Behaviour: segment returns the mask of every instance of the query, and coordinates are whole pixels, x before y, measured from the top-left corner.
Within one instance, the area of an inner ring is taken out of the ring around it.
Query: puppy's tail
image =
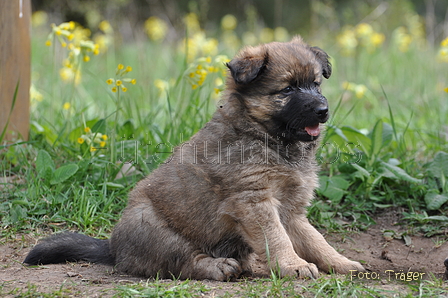
[[[31,250],[24,261],[25,264],[33,265],[44,264],[50,264],[80,261],[86,261],[94,263],[99,263],[107,265],[114,265],[115,262],[113,257],[110,252],[109,241],[97,239],[82,234],[67,232],[56,234],[44,239]]]

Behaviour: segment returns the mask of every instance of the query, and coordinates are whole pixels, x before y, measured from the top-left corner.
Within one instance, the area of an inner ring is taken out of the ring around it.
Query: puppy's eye
[[[289,86],[285,88],[280,91],[281,93],[285,94],[289,94],[293,92],[294,90],[292,86]]]

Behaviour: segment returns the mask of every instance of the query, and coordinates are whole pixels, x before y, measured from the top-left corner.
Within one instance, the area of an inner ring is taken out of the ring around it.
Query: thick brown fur
[[[317,277],[319,269],[325,272],[347,273],[351,270],[364,271],[363,266],[339,254],[307,220],[306,212],[318,183],[315,151],[318,146],[319,125],[328,119],[327,100],[322,96],[320,87],[323,77],[330,78],[331,68],[326,52],[306,45],[300,37],[295,37],[290,43],[272,43],[243,49],[228,65],[230,71],[222,104],[208,123],[187,142],[177,147],[171,158],[138,184],[129,196],[129,203],[113,232],[109,243],[111,260],[119,271],[134,275],[149,277],[227,280],[238,277],[244,272],[251,272],[252,261],[256,255],[269,269],[280,269],[280,276]],[[57,247],[43,244],[41,251]],[[32,260],[38,260],[38,249]]]

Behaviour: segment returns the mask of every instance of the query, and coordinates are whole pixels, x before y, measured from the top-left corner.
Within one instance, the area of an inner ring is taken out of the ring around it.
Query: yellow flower
[[[108,136],[104,134],[104,136],[103,134],[101,138],[105,141],[108,139]]]
[[[274,30],[274,38],[277,42],[278,41],[284,42],[289,40],[290,39],[289,34],[286,28],[282,27],[276,27]]]
[[[221,78],[216,78],[215,80],[215,84],[216,86],[220,86],[223,85],[223,79]]]
[[[116,86],[120,86],[122,83],[122,81],[121,80],[117,80],[116,82]]]
[[[166,35],[168,30],[168,26],[166,22],[163,20],[157,17],[154,16],[149,18],[145,21],[145,28],[146,32],[151,40],[156,41],[160,41],[164,39]]]
[[[184,22],[186,25],[189,31],[189,33],[195,33],[200,31],[200,26],[199,22],[198,17],[195,13],[188,13],[184,18]]]
[[[344,81],[342,84],[342,88],[345,90],[350,90],[352,86],[350,82]]]
[[[192,88],[193,90],[197,89],[198,85],[194,84],[193,83]]]
[[[261,31],[260,36],[260,40],[262,43],[266,43],[270,42],[274,40],[274,30],[273,30],[270,28],[263,28]]]
[[[40,102],[43,100],[43,95],[35,88],[34,84],[31,84],[30,89],[30,95],[31,103],[34,103],[35,101]]]
[[[353,54],[355,50],[358,45],[358,41],[356,37],[355,32],[351,27],[346,27],[343,32],[337,36],[337,42],[341,48],[342,48],[345,55],[349,55]]]
[[[361,84],[355,87],[355,94],[357,98],[361,99],[364,95],[367,90],[367,87],[365,85]]]
[[[442,41],[440,45],[442,46],[440,47],[448,47],[448,37],[446,38]]]
[[[242,38],[243,44],[248,45],[253,45],[257,44],[258,40],[256,36],[253,32],[247,31],[243,33]]]
[[[63,106],[64,111],[65,110],[69,110],[71,106],[71,105],[69,102],[65,102]]]
[[[46,46],[51,46],[51,44],[52,44],[50,40],[47,40],[45,43]]]
[[[94,45],[93,53],[94,55],[98,55],[100,52],[99,47],[100,49],[100,45],[96,43]]]
[[[374,31],[371,25],[366,23],[359,23],[361,24],[357,25],[355,29],[358,36],[370,36],[373,32]]]
[[[132,71],[132,67],[131,66],[127,66],[126,68],[126,72],[131,72]]]
[[[90,148],[90,152],[94,152],[97,151],[97,148],[96,148],[92,146]]]
[[[104,20],[102,21],[101,21],[98,27],[99,27],[99,29],[105,33],[110,33],[112,30],[112,28],[109,22],[105,20]]]
[[[79,137],[77,140],[77,141],[79,144],[83,144],[85,140],[83,139],[85,138]]]
[[[124,65],[122,64],[118,64],[117,68],[119,69],[117,70],[121,70],[124,69]]]
[[[90,57],[86,55],[83,57],[83,61],[86,62],[88,62],[90,59]]]
[[[168,82],[165,81],[160,79],[156,79],[154,82],[154,84],[159,91],[163,91],[167,89],[168,89],[169,85]]]
[[[376,47],[380,46],[384,42],[385,38],[384,34],[378,33],[376,32],[372,34],[370,38],[371,40],[372,45]]]
[[[100,147],[105,147],[106,146],[106,142],[105,141],[101,141],[100,143]]]
[[[448,92],[448,87],[444,88],[444,90],[447,94]]]
[[[48,17],[47,13],[43,11],[37,11],[32,14],[31,20],[33,27],[38,27],[47,23]]]
[[[84,130],[85,133],[90,133],[91,131],[92,130],[88,127],[85,127]]]
[[[223,30],[233,30],[236,28],[237,24],[237,18],[234,16],[230,14],[228,14],[224,16],[221,21],[221,26]]]
[[[136,83],[136,79],[132,79],[131,82],[134,86]]]
[[[218,51],[218,45],[219,43],[217,39],[211,38],[210,39],[206,39],[208,40],[201,46],[202,50],[205,55],[216,55]]]
[[[80,83],[81,79],[81,72],[79,69],[75,72],[71,67],[66,67],[61,68],[59,73],[62,80],[66,82],[73,82],[74,79],[74,84],[77,85]]]
[[[121,88],[123,92],[126,92],[127,90],[127,88],[122,86],[122,88]]]
[[[112,89],[112,92],[117,92],[117,87],[112,87],[111,91]]]
[[[106,81],[108,85],[110,85],[114,83],[114,80],[111,78]]]

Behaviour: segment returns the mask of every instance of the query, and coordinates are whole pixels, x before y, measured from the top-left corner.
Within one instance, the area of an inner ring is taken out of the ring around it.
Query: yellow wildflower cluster
[[[114,92],[119,92],[119,90],[126,92],[127,88],[124,83],[130,83],[134,85],[136,84],[136,79],[128,78],[123,78],[123,76],[132,71],[132,67],[130,66],[124,67],[124,65],[122,64],[118,64],[116,72],[116,78],[110,78],[106,81],[108,85],[113,85],[111,89]]]
[[[375,31],[371,25],[366,23],[361,23],[354,27],[350,26],[345,27],[341,34],[337,35],[337,42],[341,49],[343,54],[348,55],[353,55],[358,47],[359,46],[366,48],[368,52],[372,52],[381,47],[385,40],[384,34]]]
[[[413,44],[421,48],[425,46],[426,42],[424,24],[420,16],[419,15],[409,14],[404,17],[407,26],[401,26],[394,30],[392,37],[393,44],[397,47],[399,51],[403,52],[407,52],[412,44]]]
[[[30,87],[30,101],[32,106],[36,104],[37,102],[41,102],[43,100],[43,96],[41,92],[38,91],[33,83],[32,83]]]
[[[188,13],[184,18],[184,22],[187,29],[187,38],[182,40],[179,45],[179,50],[187,55],[187,61],[190,63],[194,61],[197,57],[204,56],[215,56],[218,52],[218,40],[214,38],[207,38],[205,32],[200,27],[199,21],[197,15],[193,13]]]
[[[36,11],[32,14],[31,19],[31,23],[33,27],[39,27],[46,24],[48,20],[48,14],[44,11]]]
[[[448,37],[441,42],[439,51],[438,52],[438,56],[440,60],[444,62],[448,62]]]
[[[146,20],[144,26],[145,26],[145,30],[151,40],[156,42],[163,41],[166,35],[168,30],[168,26],[166,22],[158,17],[152,16]]]
[[[77,140],[78,144],[83,144],[85,143],[90,146],[90,152],[94,152],[98,149],[104,148],[106,146],[106,142],[108,138],[107,134],[103,134],[98,132],[92,132],[92,131],[89,127],[85,127],[84,130],[85,134],[81,135]]]
[[[224,16],[221,20],[221,24],[222,34],[221,39],[224,44],[228,47],[237,50],[241,45],[241,43],[247,45],[254,45],[260,43],[266,43],[274,41],[287,41],[291,38],[286,28],[282,27],[276,27],[275,29],[267,28],[268,27],[263,28],[256,33],[252,31],[247,31],[242,34],[241,41],[238,37],[234,30],[235,30],[238,24],[236,17],[230,14]]]
[[[181,41],[180,46],[180,50],[187,55],[187,61],[190,62],[194,61],[195,58],[199,56],[215,56],[218,52],[218,40],[214,38],[206,38],[205,32],[201,31],[195,33],[190,37]]]
[[[202,57],[197,59],[187,70],[187,78],[190,83],[193,90],[203,85],[206,79],[210,73],[216,73],[220,74],[223,78],[226,74],[226,63],[230,61],[227,56],[223,55],[219,55],[213,59],[210,57]],[[214,89],[215,93],[219,93],[223,89],[222,78],[221,80],[221,84]]]
[[[60,71],[60,75],[63,80],[69,82],[79,83],[81,78],[80,65],[81,60],[88,63],[91,54],[95,55],[99,55],[99,45],[90,40],[90,30],[86,29],[72,21],[69,22],[65,22],[57,26],[52,23],[52,31],[47,38],[46,45],[51,46],[54,39],[58,40],[62,47],[68,49],[68,57],[64,60],[63,65]]]
[[[363,98],[368,90],[368,88],[363,84],[357,84],[350,82],[345,81],[345,82],[342,83],[342,88],[345,90],[353,92],[358,99],[359,99]]]
[[[98,32],[94,37],[95,44],[97,44],[98,48],[101,53],[106,52],[109,47],[114,43],[114,31],[112,27],[108,21],[104,20],[99,23],[98,27],[102,33]]]

